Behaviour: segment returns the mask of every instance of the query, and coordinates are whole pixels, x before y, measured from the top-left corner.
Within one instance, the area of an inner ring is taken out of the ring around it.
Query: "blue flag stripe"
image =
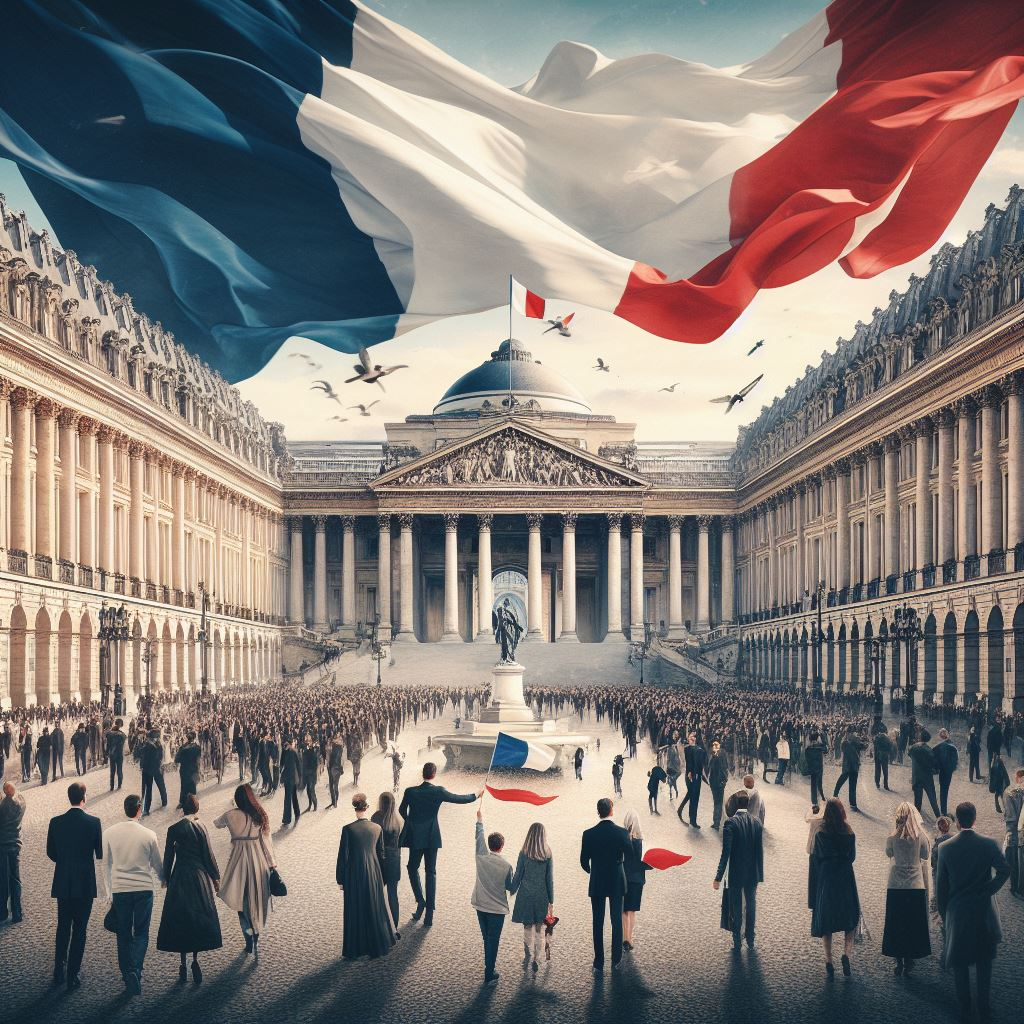
[[[53,5],[17,0],[4,8],[8,32],[18,42],[0,63],[0,152],[15,159],[61,241],[133,297],[136,308],[159,320],[193,351],[234,382],[259,371],[286,337],[299,333],[345,352],[392,335],[403,307],[371,240],[352,223],[326,161],[303,146],[296,121],[299,105],[322,88],[322,61],[350,65],[355,7],[345,0],[180,0],[173,4],[126,4],[118,0],[91,0]]]
[[[529,750],[527,742],[511,736],[505,733],[499,733],[495,746],[491,763],[492,767],[521,767],[525,764]]]

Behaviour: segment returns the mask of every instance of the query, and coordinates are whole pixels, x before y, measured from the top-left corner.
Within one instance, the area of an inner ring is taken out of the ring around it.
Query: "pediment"
[[[641,490],[651,486],[643,477],[517,422],[506,423],[488,428],[470,437],[385,473],[371,484],[372,490],[415,489],[419,488],[468,490],[493,489],[620,489]]]

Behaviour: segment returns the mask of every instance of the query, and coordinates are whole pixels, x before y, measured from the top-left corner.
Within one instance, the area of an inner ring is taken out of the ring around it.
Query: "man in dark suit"
[[[909,748],[912,769],[911,782],[914,795],[914,803],[917,810],[921,810],[924,794],[927,794],[933,815],[937,818],[940,814],[935,794],[933,775],[938,771],[932,748],[928,744],[930,733],[926,730],[921,730],[920,739]]]
[[[824,796],[823,783],[824,757],[827,751],[827,747],[818,731],[813,729],[809,736],[808,744],[804,750],[804,755],[810,780],[811,794],[811,805],[815,807]]]
[[[945,923],[945,966],[953,969],[961,1022],[971,1020],[970,964],[976,965],[978,1018],[984,1023],[991,1019],[990,997],[992,962],[1002,937],[999,921],[992,900],[1009,876],[1010,869],[996,841],[975,833],[976,808],[971,802],[958,804],[955,814],[960,833],[939,846],[936,877],[936,906]]]
[[[613,803],[609,798],[602,798],[597,803],[598,823],[583,833],[580,861],[582,867],[590,876],[588,890],[592,906],[592,922],[594,953],[593,968],[596,974],[604,970],[603,930],[607,900],[610,912],[612,932],[611,959],[612,969],[618,967],[622,957],[622,906],[626,888],[625,859],[630,853],[630,837],[627,830],[618,826],[612,821]]]
[[[883,782],[885,791],[890,791],[889,780],[889,766],[895,755],[895,747],[884,727],[874,734],[873,739],[875,768],[874,773],[876,788],[882,788]]]
[[[453,794],[432,782],[436,775],[436,765],[428,761],[422,768],[423,782],[419,785],[405,789],[399,811],[404,820],[399,843],[410,851],[407,870],[416,905],[412,918],[416,922],[425,913],[424,926],[432,926],[435,907],[437,851],[443,846],[437,816],[442,803],[469,804],[481,797],[484,791],[462,795]],[[426,888],[425,897],[418,869],[422,861],[425,865]]]
[[[838,797],[843,784],[849,782],[849,801],[851,810],[857,811],[857,784],[861,762],[861,753],[867,749],[867,741],[857,734],[854,728],[850,726],[842,746],[842,771],[834,789],[834,797]]]
[[[142,779],[143,817],[148,816],[151,810],[153,785],[156,785],[162,801],[161,806],[167,807],[167,793],[162,768],[164,753],[159,729],[151,729],[139,752],[139,761]]]
[[[687,737],[688,741],[684,749],[686,789],[686,795],[677,809],[677,815],[681,822],[683,809],[689,802],[689,825],[696,828],[702,827],[697,823],[697,815],[700,799],[702,782],[706,773],[707,761],[707,754],[703,747],[696,743],[696,733],[692,732]]]
[[[718,741],[714,741],[711,746],[711,756],[709,760],[707,769],[708,781],[713,797],[713,818],[712,829],[718,830],[721,825],[723,811],[724,793],[729,777],[729,766],[726,753],[721,749],[721,745]]]
[[[81,986],[79,975],[84,952],[87,926],[97,892],[94,860],[102,860],[102,833],[100,819],[84,812],[86,786],[77,782],[68,786],[69,811],[50,819],[46,847],[47,856],[55,865],[51,894],[57,901],[58,910],[55,953],[54,982],[58,984],[66,980],[67,989],[71,991]]]
[[[736,794],[736,814],[725,821],[722,831],[723,847],[713,886],[717,892],[727,867],[729,872],[728,882],[729,908],[733,934],[733,949],[738,952],[741,947],[741,925],[744,921],[743,911],[745,906],[745,937],[749,949],[754,947],[756,917],[756,892],[758,884],[764,880],[763,865],[763,825],[748,813],[748,797],[744,790]]]
[[[59,720],[55,724],[51,734],[51,764],[52,778],[55,782],[57,776],[58,766],[60,771],[60,776],[64,778],[64,769],[65,735]]]
[[[124,750],[127,737],[122,730],[123,721],[120,717],[114,721],[112,728],[105,733],[105,747],[107,762],[109,767],[110,791],[114,790],[116,781],[116,787],[120,789],[123,782],[123,768]]]
[[[931,749],[937,766],[939,779],[939,803],[942,816],[948,816],[948,795],[952,778],[958,766],[958,753],[957,749],[950,740],[948,731],[944,728],[939,731],[939,742]]]
[[[179,808],[183,807],[185,797],[190,794],[196,794],[200,775],[201,748],[196,742],[196,735],[195,731],[188,731],[186,738],[186,743],[179,748],[175,760],[179,767],[180,787]]]
[[[79,723],[76,730],[72,735],[70,742],[74,752],[76,771],[79,776],[84,775],[87,770],[87,752],[89,748],[89,736],[87,732],[85,723]]]
[[[50,755],[51,744],[48,726],[43,726],[41,734],[37,742],[36,751],[36,762],[40,775],[40,784],[44,786],[49,782],[49,777]]]
[[[296,827],[300,816],[298,792],[302,785],[302,767],[300,758],[290,737],[284,740],[284,749],[281,759],[281,781],[284,786],[284,808],[282,826],[291,825],[293,813]]]

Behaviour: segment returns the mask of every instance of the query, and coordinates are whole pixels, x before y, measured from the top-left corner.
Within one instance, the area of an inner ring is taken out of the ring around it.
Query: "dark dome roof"
[[[588,413],[592,411],[578,390],[561,375],[532,358],[532,354],[516,339],[502,341],[497,351],[491,353],[490,359],[464,375],[451,386],[434,408],[434,414],[440,414],[476,410],[492,406],[500,408],[508,398],[509,388],[510,350],[511,354],[511,388],[518,402],[535,401],[543,411],[557,412]]]

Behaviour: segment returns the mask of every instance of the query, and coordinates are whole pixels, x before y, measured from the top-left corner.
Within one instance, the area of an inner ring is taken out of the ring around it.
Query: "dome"
[[[464,375],[451,386],[434,408],[434,415],[506,407],[510,388],[509,374],[511,354],[511,389],[518,403],[534,402],[542,411],[587,414],[592,411],[578,390],[557,372],[544,366],[516,339],[502,341],[497,351],[491,353],[490,359]]]

